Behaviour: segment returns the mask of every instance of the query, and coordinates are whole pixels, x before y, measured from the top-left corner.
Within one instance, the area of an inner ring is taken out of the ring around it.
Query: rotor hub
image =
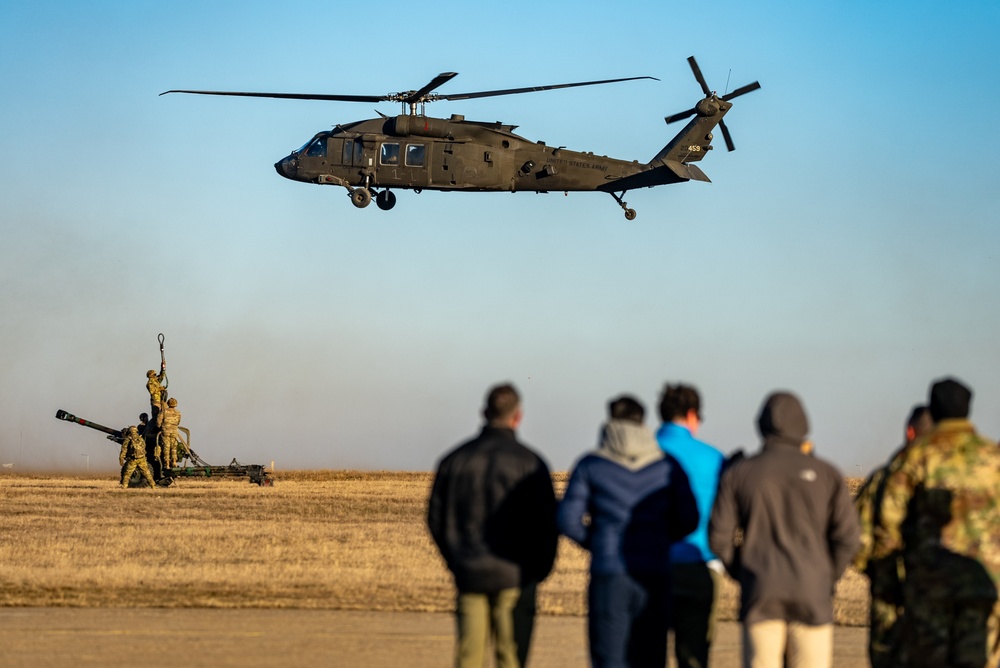
[[[720,112],[720,105],[714,96],[699,101],[696,106],[696,110],[699,116],[706,117],[714,116]]]

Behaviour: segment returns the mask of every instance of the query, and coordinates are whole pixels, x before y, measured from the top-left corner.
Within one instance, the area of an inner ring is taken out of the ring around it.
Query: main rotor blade
[[[410,94],[401,100],[403,103],[413,103],[420,102],[426,94],[442,85],[451,79],[458,75],[456,72],[448,72],[440,74],[422,88]]]
[[[252,97],[309,100],[338,101],[375,103],[392,99],[391,96],[340,95],[284,93],[240,92],[218,91],[187,90],[169,90],[159,94],[160,96],[170,93],[198,94],[207,95]]]
[[[755,81],[751,83],[736,89],[730,93],[722,96],[722,99],[727,101],[761,88],[759,82]]]
[[[450,100],[450,101],[525,93],[584,86],[596,85],[628,81],[644,79],[648,79],[659,81],[657,78],[648,76],[633,77],[573,83],[509,89],[457,94],[438,95],[434,96],[437,99]]]
[[[697,113],[697,109],[693,108],[688,110],[674,114],[670,116],[665,117],[665,122],[668,124],[690,117]]]
[[[735,148],[731,135],[727,126],[723,120],[719,123],[728,151],[733,152]]]
[[[696,61],[694,56],[692,56],[687,59],[689,64],[696,79],[700,85],[705,95],[707,96],[711,95],[711,91],[708,86]]]

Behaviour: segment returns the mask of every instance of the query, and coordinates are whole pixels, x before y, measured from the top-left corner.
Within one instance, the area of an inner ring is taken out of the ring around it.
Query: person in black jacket
[[[833,644],[833,600],[834,586],[860,545],[858,519],[841,474],[831,465],[802,451],[808,432],[808,421],[799,399],[788,392],[775,392],[767,398],[757,421],[764,445],[760,453],[735,463],[723,473],[710,520],[709,546],[741,586],[740,619],[743,623],[744,667],[781,668],[784,659],[788,668],[822,668],[831,666]]]
[[[533,629],[536,585],[547,577],[553,566],[557,549],[556,502],[549,469],[540,457],[516,439],[515,430],[523,419],[519,396],[513,385],[505,384],[490,389],[483,412],[486,423],[478,436],[454,449],[440,461],[429,500],[428,521],[430,532],[454,578],[458,592],[456,608],[458,636],[456,666],[482,668],[487,646],[492,638],[498,668],[518,668],[525,665]]]

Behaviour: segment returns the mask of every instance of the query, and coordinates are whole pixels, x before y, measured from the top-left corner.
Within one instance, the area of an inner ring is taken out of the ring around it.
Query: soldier
[[[147,413],[141,413],[139,416],[139,423],[137,426],[137,430],[140,436],[145,436],[149,423],[149,417]]]
[[[163,366],[159,375],[152,369],[147,371],[147,381],[146,388],[150,395],[151,412],[154,420],[157,420],[161,407],[161,401],[164,396],[165,398],[166,380],[165,366]]]
[[[148,482],[151,488],[155,488],[155,482],[147,464],[145,442],[139,435],[136,426],[130,426],[123,429],[124,438],[120,454],[120,463],[123,467],[120,488],[125,489],[132,474],[137,468]]]
[[[157,424],[161,429],[161,444],[162,464],[165,469],[171,468],[177,464],[178,444],[178,429],[181,419],[181,413],[176,409],[177,399],[172,397],[167,402],[167,407],[158,415]]]
[[[968,417],[972,394],[966,386],[951,378],[933,383],[930,392],[929,410],[935,426],[932,432],[903,450],[892,462],[885,480],[872,551],[873,559],[889,558],[898,551],[902,553],[906,573],[902,586],[904,614],[901,621],[901,643],[895,666],[928,666],[995,667],[1000,659],[1000,602],[997,588],[1000,578],[1000,451],[995,443],[977,434]]]
[[[892,472],[891,463],[902,461],[896,457],[906,448],[934,429],[928,406],[919,405],[914,407],[906,424],[904,445],[891,456],[888,463],[874,470],[866,480],[859,491],[855,501],[861,524],[861,546],[854,560],[854,567],[869,576],[871,589],[869,653],[872,668],[891,668],[897,664],[895,652],[901,640],[899,635],[902,597],[901,586],[903,565],[898,553],[878,560],[871,558],[875,527],[878,523],[877,511],[881,503],[885,477]]]

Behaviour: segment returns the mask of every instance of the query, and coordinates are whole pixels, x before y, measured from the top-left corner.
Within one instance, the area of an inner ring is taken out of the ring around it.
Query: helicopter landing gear
[[[355,188],[349,192],[351,200],[355,207],[360,208],[364,208],[368,206],[372,199],[371,191],[366,188]]]
[[[393,208],[396,203],[396,195],[387,189],[379,192],[376,196],[375,201],[379,209],[387,211]]]
[[[634,209],[628,208],[627,203],[622,199],[627,191],[623,191],[620,196],[614,193],[610,193],[622,208],[624,211],[625,218],[629,221],[635,220],[637,214]]]

